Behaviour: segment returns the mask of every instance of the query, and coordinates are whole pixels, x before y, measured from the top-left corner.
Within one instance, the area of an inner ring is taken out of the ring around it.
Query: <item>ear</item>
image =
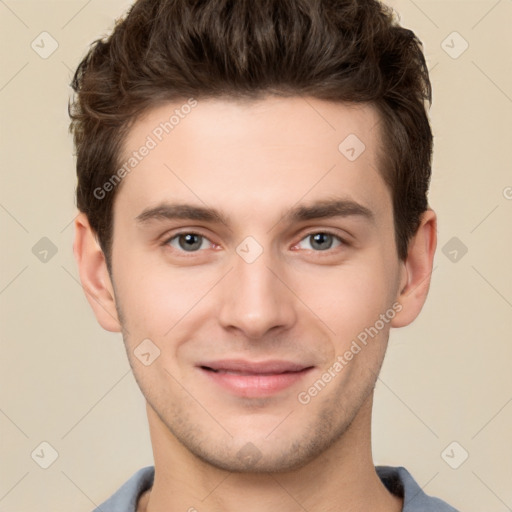
[[[403,264],[399,295],[396,300],[401,304],[402,308],[396,315],[391,322],[392,327],[402,327],[411,323],[419,314],[426,300],[430,284],[434,256],[437,243],[437,217],[433,210],[429,209],[423,213],[417,233],[410,239],[407,258]]]
[[[115,332],[121,332],[121,327],[116,310],[114,290],[108,271],[104,254],[90,225],[86,215],[81,211],[74,221],[75,233],[73,248],[74,255],[77,262],[81,282],[88,301],[91,306],[99,324],[108,331]]]

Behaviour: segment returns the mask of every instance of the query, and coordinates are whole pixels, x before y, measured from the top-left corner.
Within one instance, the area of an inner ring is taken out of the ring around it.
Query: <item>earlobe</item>
[[[421,217],[420,225],[416,233],[410,241],[407,258],[403,264],[398,300],[402,308],[390,324],[394,327],[402,327],[411,323],[419,314],[426,300],[430,284],[434,256],[437,243],[437,219],[434,210],[428,209]]]
[[[107,267],[105,257],[85,214],[80,212],[74,221],[75,234],[73,250],[78,267],[81,282],[87,299],[100,325],[109,332],[121,332],[121,327],[116,308],[114,291]]]

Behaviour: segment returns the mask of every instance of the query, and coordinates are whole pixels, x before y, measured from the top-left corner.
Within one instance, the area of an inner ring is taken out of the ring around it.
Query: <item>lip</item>
[[[207,378],[226,390],[236,395],[244,397],[261,397],[273,395],[295,384],[301,380],[312,370],[313,366],[287,361],[279,360],[260,361],[258,362],[235,359],[212,361],[203,362],[197,365],[199,369]]]

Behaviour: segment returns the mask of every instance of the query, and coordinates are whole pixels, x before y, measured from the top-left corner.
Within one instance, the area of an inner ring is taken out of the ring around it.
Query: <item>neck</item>
[[[371,454],[371,415],[372,397],[370,396],[350,426],[334,444],[319,456],[297,470],[277,473],[233,473],[215,467],[199,459],[185,448],[169,431],[151,407],[147,405],[148,416],[155,463],[155,478],[152,488],[139,501],[138,512],[166,512],[173,510],[196,512],[233,512],[241,510],[249,512],[263,512],[269,510],[279,510],[285,512],[295,512],[300,509],[315,512],[351,511],[398,512],[402,511],[402,499],[391,494],[383,485],[375,470]]]

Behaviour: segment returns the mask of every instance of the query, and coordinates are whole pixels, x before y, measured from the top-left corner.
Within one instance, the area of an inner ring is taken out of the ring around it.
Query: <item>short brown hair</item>
[[[339,102],[373,104],[379,112],[381,140],[380,171],[392,194],[397,252],[401,259],[406,259],[409,240],[418,228],[421,214],[428,208],[427,195],[431,175],[432,135],[426,109],[426,99],[431,104],[431,86],[421,43],[413,32],[400,26],[392,9],[374,0],[138,0],[106,39],[95,41],[75,72],[72,84],[76,96],[68,105],[77,158],[77,206],[87,217],[98,238],[110,269],[113,205],[118,187],[99,200],[94,192],[113,176],[120,164],[120,152],[127,133],[140,114],[162,103],[188,97],[201,98],[230,97],[234,99],[258,99],[267,95],[306,96]]]

